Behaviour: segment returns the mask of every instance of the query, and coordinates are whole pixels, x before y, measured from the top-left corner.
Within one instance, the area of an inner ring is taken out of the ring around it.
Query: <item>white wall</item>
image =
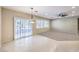
[[[0,48],[1,46],[1,6],[0,8]]]
[[[52,21],[52,29],[55,30],[64,32],[71,33],[77,33],[77,26],[78,26],[77,22],[77,18],[73,17],[75,18],[71,17],[73,18],[67,18],[57,19]]]

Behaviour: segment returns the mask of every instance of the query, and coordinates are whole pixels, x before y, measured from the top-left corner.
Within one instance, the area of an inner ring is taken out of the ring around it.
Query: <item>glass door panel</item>
[[[15,39],[24,38],[32,35],[32,25],[31,20],[22,19],[18,18],[13,18],[15,19],[14,23],[15,27],[14,28],[15,32],[14,37],[15,35]]]

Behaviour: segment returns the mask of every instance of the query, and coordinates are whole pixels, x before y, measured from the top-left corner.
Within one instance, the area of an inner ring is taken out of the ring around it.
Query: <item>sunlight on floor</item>
[[[4,44],[1,50],[3,53],[3,51],[6,52],[49,52],[62,51],[66,52],[67,51],[71,52],[72,50],[72,52],[77,51],[79,51],[79,41],[58,41],[48,38],[44,36],[38,35],[34,36],[32,36],[27,38],[21,39],[14,41]]]

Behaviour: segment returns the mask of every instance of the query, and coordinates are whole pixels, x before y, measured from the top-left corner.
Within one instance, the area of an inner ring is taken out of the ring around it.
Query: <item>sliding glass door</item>
[[[15,31],[14,35],[15,39],[24,38],[32,35],[32,25],[31,20],[19,18],[17,17],[15,18],[14,19],[14,31],[15,29],[14,33]]]

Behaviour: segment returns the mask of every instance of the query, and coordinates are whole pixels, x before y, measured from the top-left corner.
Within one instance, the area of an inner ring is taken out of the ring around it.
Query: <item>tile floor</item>
[[[55,40],[58,41],[79,41],[79,38],[78,40],[79,36],[78,37],[77,33],[73,34],[72,33],[68,33],[56,31],[47,31],[49,32],[41,33],[41,35],[42,35]]]
[[[14,41],[4,44],[3,45],[3,46],[0,50],[2,52],[78,52],[79,50],[79,41],[57,41],[53,39],[49,38],[45,36],[39,35],[35,35],[37,36],[32,36],[28,38],[21,39]]]
[[[41,52],[50,51],[54,51],[55,47],[56,48],[55,44],[56,46],[56,41],[48,38],[40,35],[35,35],[37,36],[33,36],[28,38],[21,39],[14,41],[4,44],[1,50],[1,51],[5,51],[8,52],[6,51],[11,52],[16,52],[14,51],[19,52]]]
[[[61,33],[52,32],[54,34],[50,34],[52,33],[50,32],[47,33],[49,34],[47,37],[45,32],[42,36],[42,33],[41,35],[31,36],[27,38],[20,39],[9,42],[5,44],[4,43],[1,49],[0,47],[0,52],[79,52],[79,41],[78,37],[75,36],[71,34]],[[52,37],[53,38],[50,37],[51,35]]]

